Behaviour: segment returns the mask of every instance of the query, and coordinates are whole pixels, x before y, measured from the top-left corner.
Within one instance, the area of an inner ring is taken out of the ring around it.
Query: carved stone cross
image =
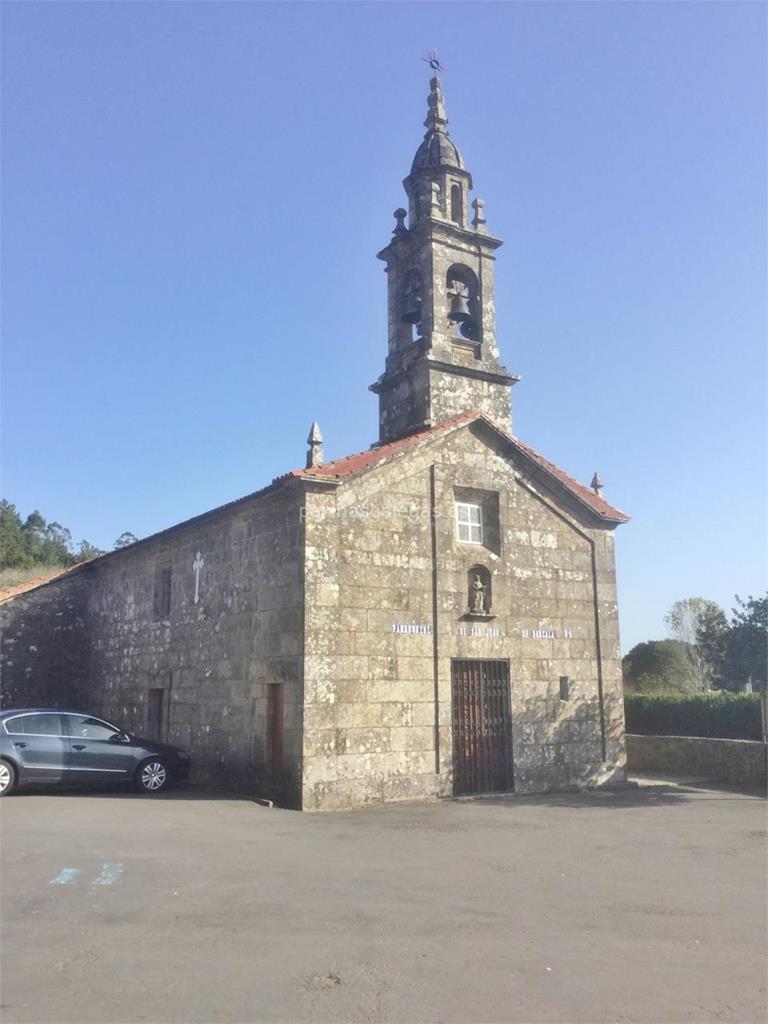
[[[204,561],[200,552],[198,551],[192,564],[192,568],[195,573],[195,581],[194,604],[199,603],[199,591],[200,573],[204,565]]]

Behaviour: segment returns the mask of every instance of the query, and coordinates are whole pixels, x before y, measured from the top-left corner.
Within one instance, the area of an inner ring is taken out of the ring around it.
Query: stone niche
[[[493,611],[493,583],[491,571],[484,565],[476,562],[467,572],[467,587],[466,610],[462,616],[463,620],[475,620],[484,621],[493,619],[495,615]]]

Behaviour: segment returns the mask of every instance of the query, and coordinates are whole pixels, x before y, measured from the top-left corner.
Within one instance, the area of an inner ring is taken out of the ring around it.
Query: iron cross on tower
[[[421,59],[427,63],[433,71],[444,71],[448,69],[441,64],[436,50],[433,50],[432,53]]]

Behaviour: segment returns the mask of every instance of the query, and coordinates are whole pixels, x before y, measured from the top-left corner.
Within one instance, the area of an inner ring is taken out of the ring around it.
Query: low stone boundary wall
[[[626,734],[628,771],[662,774],[713,781],[734,782],[766,787],[766,744],[757,741],[676,736],[658,736]]]

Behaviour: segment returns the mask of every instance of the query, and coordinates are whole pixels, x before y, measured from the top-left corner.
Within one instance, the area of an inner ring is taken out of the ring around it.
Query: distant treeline
[[[672,638],[661,640],[650,640],[636,645],[624,658],[622,664],[626,692],[644,694],[680,694],[703,693],[718,690],[765,692],[768,681],[768,594],[761,597],[736,598],[730,617],[714,602],[700,598],[690,598],[676,602],[665,619]]]
[[[48,521],[36,510],[30,513],[25,520],[21,518],[14,505],[3,498],[0,502],[0,570],[11,569],[31,569],[37,566],[67,567],[106,553],[86,540],[81,540],[78,545],[74,545],[70,530],[55,521]],[[115,543],[114,548],[123,547],[137,539],[132,533],[123,533]]]

